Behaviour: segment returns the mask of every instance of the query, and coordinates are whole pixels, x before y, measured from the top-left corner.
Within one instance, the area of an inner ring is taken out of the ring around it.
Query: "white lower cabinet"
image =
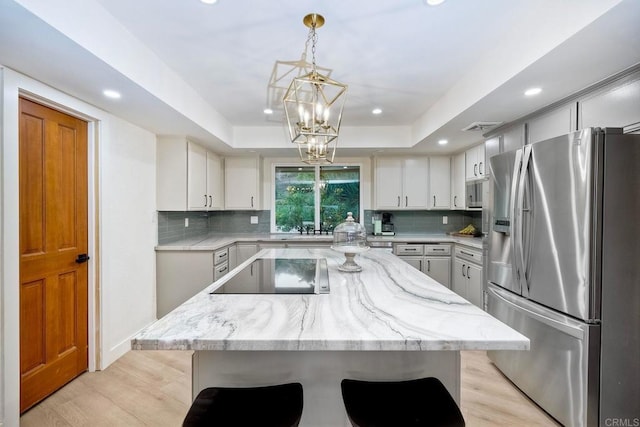
[[[483,308],[483,297],[482,274],[483,272],[481,264],[482,260],[482,254],[478,249],[461,246],[456,246],[453,273],[453,285],[452,290],[478,307]]]
[[[236,274],[234,282],[234,288],[240,292],[252,293],[257,293],[259,285],[257,269],[254,269],[252,264],[252,267],[243,269],[243,270]],[[254,243],[246,244],[248,243],[238,243],[236,246],[236,266],[240,265],[258,252],[258,245]]]
[[[420,271],[424,273],[446,287],[451,287],[451,244],[398,243],[394,245],[394,252],[399,258]]]
[[[430,277],[442,284],[450,288],[451,264],[451,257],[425,257],[423,263],[423,269],[422,271]]]
[[[156,256],[156,302],[157,308],[156,312],[157,318],[161,318],[212,283],[214,279],[214,270],[213,251],[157,251]]]

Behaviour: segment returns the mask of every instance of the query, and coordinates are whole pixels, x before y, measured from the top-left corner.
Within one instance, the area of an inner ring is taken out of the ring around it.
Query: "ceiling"
[[[275,3],[256,0],[221,0],[210,6],[195,0],[59,0],[52,4],[36,0],[0,0],[0,63],[50,85],[159,134],[187,135],[221,152],[257,151],[270,156],[289,152],[282,129],[280,108],[271,117],[262,113],[266,105],[280,107],[268,97],[267,85],[276,60],[298,60],[303,52],[308,30],[302,23],[303,16],[311,12],[323,14],[327,23],[318,30],[317,64],[332,69],[331,77],[350,86],[343,116],[341,144],[349,153],[402,152],[450,153],[483,139],[480,132],[461,132],[462,128],[474,121],[509,122],[559,100],[591,84],[640,63],[640,3],[636,0],[448,0],[436,7],[426,6],[422,0],[281,0]],[[100,92],[108,87],[123,93],[120,100],[105,99]],[[541,95],[525,98],[522,92],[532,86],[542,87]],[[451,142],[443,147],[436,144],[441,137]],[[370,114],[375,107],[383,109],[381,115]]]

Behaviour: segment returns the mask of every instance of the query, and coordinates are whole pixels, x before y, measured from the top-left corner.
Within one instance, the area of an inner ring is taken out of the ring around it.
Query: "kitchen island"
[[[388,252],[371,250],[356,257],[356,262],[364,268],[361,273],[343,273],[336,268],[344,261],[343,255],[328,249],[270,249],[262,251],[143,331],[132,342],[132,348],[139,350],[193,350],[193,394],[209,386],[254,386],[297,381],[304,386],[304,412],[301,426],[348,425],[340,393],[340,379],[345,378],[372,380],[393,380],[437,376],[459,403],[460,393],[460,350],[528,350],[529,340]],[[291,295],[209,294],[222,286],[256,258],[326,258],[331,291],[327,294]]]

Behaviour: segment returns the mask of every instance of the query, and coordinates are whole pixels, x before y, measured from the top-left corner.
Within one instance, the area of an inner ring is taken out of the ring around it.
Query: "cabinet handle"
[[[217,271],[220,273],[222,273],[226,271],[227,269],[226,265],[225,267],[222,268]]]
[[[483,162],[480,162],[479,165],[479,174],[482,175],[483,175],[484,172],[483,172],[482,168]]]
[[[454,207],[457,207],[457,196],[458,195],[454,196]]]
[[[467,278],[470,279],[470,268],[471,267],[467,266]]]
[[[433,205],[435,208],[436,204],[436,197],[434,194],[433,199]]]
[[[204,207],[207,207],[207,196],[205,193],[204,198],[205,202],[204,203]]]
[[[400,207],[400,196],[398,196],[398,199],[397,206]]]
[[[430,260],[427,260],[427,272],[430,272]]]
[[[460,253],[466,255],[473,257],[475,256],[474,254],[460,250]]]
[[[478,163],[474,164],[474,176],[478,176],[477,175],[478,164],[476,164]]]
[[[419,260],[419,268],[420,266],[419,270],[422,271],[423,269],[423,263],[422,265],[423,261],[421,260]]]
[[[408,196],[405,196],[405,207],[408,207]]]
[[[444,249],[438,248],[434,248],[431,250],[436,251],[444,251]]]
[[[462,266],[462,276],[465,277],[466,277],[465,273],[465,269],[466,265],[464,263]]]
[[[416,248],[405,248],[404,251],[415,251],[418,249]]]
[[[254,196],[251,196],[251,206],[253,209],[254,205]]]
[[[212,207],[212,197],[213,196],[209,195],[209,207]]]

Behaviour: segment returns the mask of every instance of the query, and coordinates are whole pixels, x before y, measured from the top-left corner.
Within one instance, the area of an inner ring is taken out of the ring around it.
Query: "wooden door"
[[[21,384],[20,407],[23,412],[86,370],[88,366],[87,339],[87,226],[87,123],[81,120],[24,99],[20,99],[19,163],[20,213],[20,363]]]

